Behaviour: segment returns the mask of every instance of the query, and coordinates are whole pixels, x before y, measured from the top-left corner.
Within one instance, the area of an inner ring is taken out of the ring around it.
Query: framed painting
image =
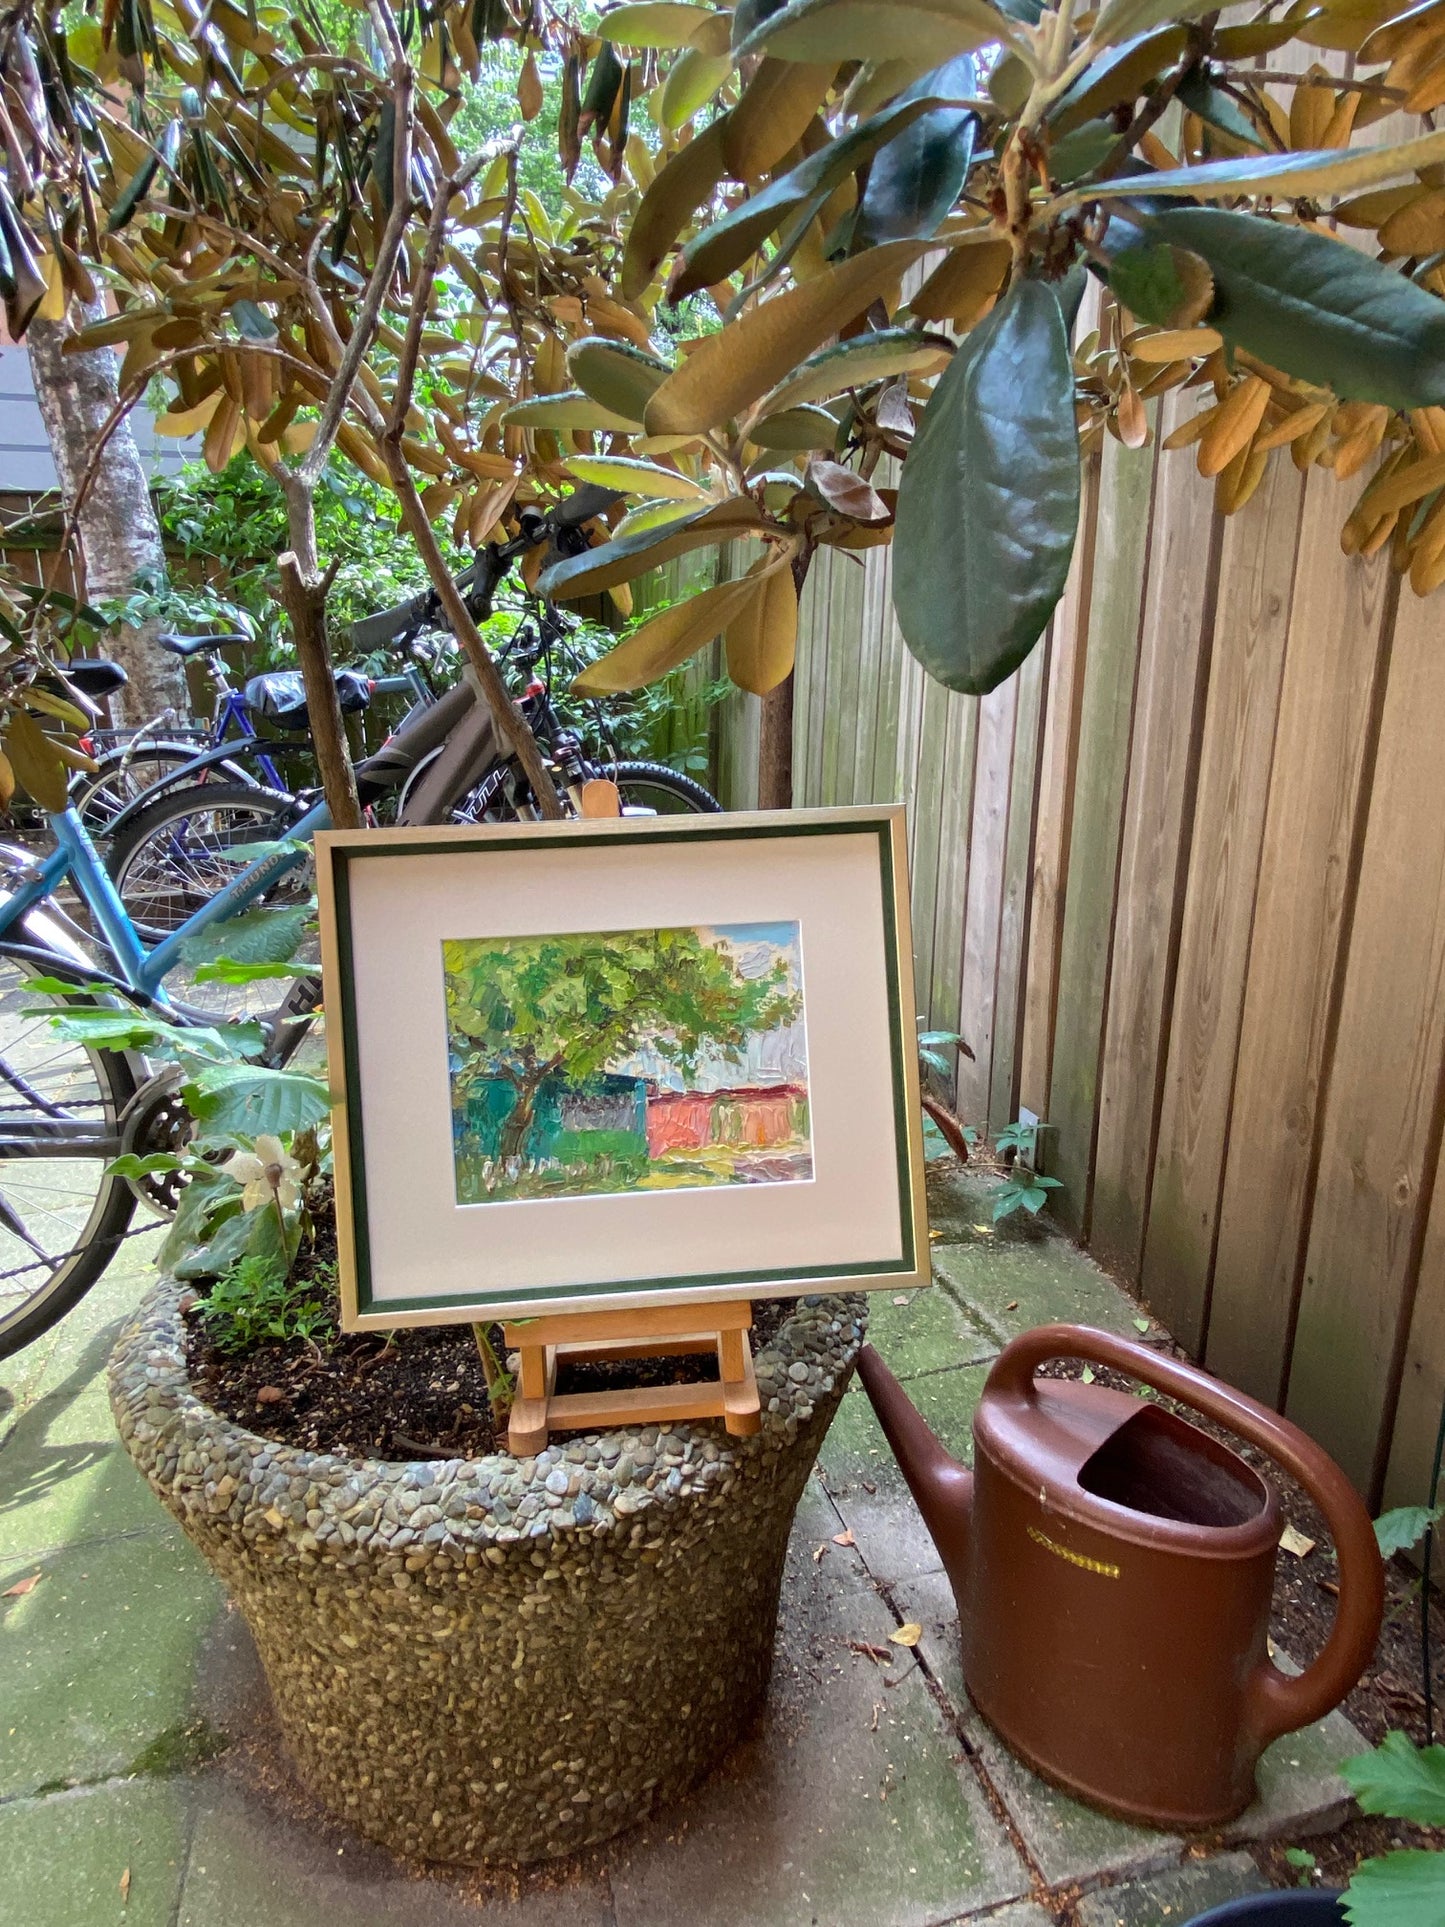
[[[886,807],[806,812],[608,819],[571,823],[322,833],[316,837],[344,1324],[351,1330],[921,1283],[928,1269],[903,810]]]

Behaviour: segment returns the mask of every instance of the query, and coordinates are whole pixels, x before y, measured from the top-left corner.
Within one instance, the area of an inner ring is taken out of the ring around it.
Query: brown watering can
[[[1101,1330],[1055,1324],[1012,1341],[992,1366],[974,1418],[974,1472],[947,1455],[871,1346],[859,1355],[860,1376],[940,1554],[960,1610],[964,1678],[974,1703],[1009,1746],[1039,1772],[1104,1809],[1167,1827],[1205,1827],[1233,1818],[1254,1799],[1256,1761],[1272,1739],[1321,1717],[1350,1691],[1375,1649],[1383,1606],[1383,1570],[1370,1518],[1344,1474],[1304,1433],[1255,1401],[1189,1366]],[[1278,1494],[1245,1460],[1210,1436],[1152,1402],[1093,1383],[1035,1378],[1037,1367],[1059,1358],[1109,1366],[1187,1405],[1269,1454],[1309,1492],[1328,1522],[1338,1555],[1339,1602],[1324,1649],[1301,1676],[1287,1676],[1268,1657],[1267,1636],[1276,1550],[1283,1524]]]

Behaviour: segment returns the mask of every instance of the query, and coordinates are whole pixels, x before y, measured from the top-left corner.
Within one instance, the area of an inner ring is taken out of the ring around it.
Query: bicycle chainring
[[[152,1078],[142,1085],[127,1107],[121,1121],[121,1153],[133,1153],[139,1157],[165,1153],[183,1155],[195,1130],[195,1121],[181,1098],[177,1071]],[[185,1172],[172,1169],[129,1180],[136,1197],[168,1218],[174,1214],[187,1180]]]

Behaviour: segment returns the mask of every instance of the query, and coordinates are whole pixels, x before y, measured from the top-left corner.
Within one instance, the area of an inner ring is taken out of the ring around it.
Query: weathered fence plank
[[[1076,1233],[1086,1224],[1102,1027],[1107,993],[1110,939],[1144,580],[1148,556],[1155,448],[1130,452],[1111,439],[1105,442],[1099,487],[1099,509],[1056,1005],[1056,1023],[1048,1108],[1047,1168],[1064,1183],[1054,1195],[1059,1219]]]
[[[1207,681],[1222,530],[1213,510],[1213,485],[1199,477],[1191,460],[1162,456],[1159,466],[1123,834],[1118,877],[1108,1004],[1098,1095],[1098,1127],[1091,1216],[1091,1248],[1130,1281],[1137,1281],[1142,1260],[1168,1020],[1176,965],[1203,698]],[[1175,394],[1160,408],[1160,435],[1165,436],[1198,404]]]
[[[1272,1403],[1280,1396],[1318,1146],[1320,1098],[1331,1055],[1355,887],[1361,770],[1378,724],[1395,591],[1383,555],[1364,565],[1342,554],[1336,537],[1340,499],[1331,478],[1319,471],[1310,480],[1301,532],[1251,949],[1205,1353],[1211,1369]]]
[[[1438,796],[1441,742],[1445,740],[1445,651],[1440,646],[1438,606],[1405,593],[1399,604],[1329,1091],[1286,1408],[1301,1425],[1326,1440],[1346,1471],[1373,1499],[1382,1485],[1387,1422],[1393,1402],[1425,1233],[1420,1197],[1440,1154],[1441,1059],[1445,1049],[1445,811],[1420,804]]]
[[[1237,1049],[1303,493],[1303,479],[1290,464],[1277,463],[1262,483],[1259,513],[1229,519],[1222,548],[1212,658],[1162,1109],[1142,1273],[1143,1296],[1188,1349],[1196,1350],[1202,1339]]]

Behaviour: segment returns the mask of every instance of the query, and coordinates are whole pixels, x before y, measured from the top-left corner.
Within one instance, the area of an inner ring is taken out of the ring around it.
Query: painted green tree
[[[634,932],[446,941],[443,948],[448,1029],[460,1062],[453,1074],[459,1092],[491,1078],[505,1078],[517,1093],[500,1145],[503,1157],[521,1155],[530,1132],[541,1087],[551,1077],[578,1086],[644,1045],[686,1074],[694,1073],[704,1043],[739,1057],[749,1036],[789,1024],[799,1014],[800,998],[787,988],[787,966],[781,960],[763,976],[745,979],[728,953],[692,928]]]

